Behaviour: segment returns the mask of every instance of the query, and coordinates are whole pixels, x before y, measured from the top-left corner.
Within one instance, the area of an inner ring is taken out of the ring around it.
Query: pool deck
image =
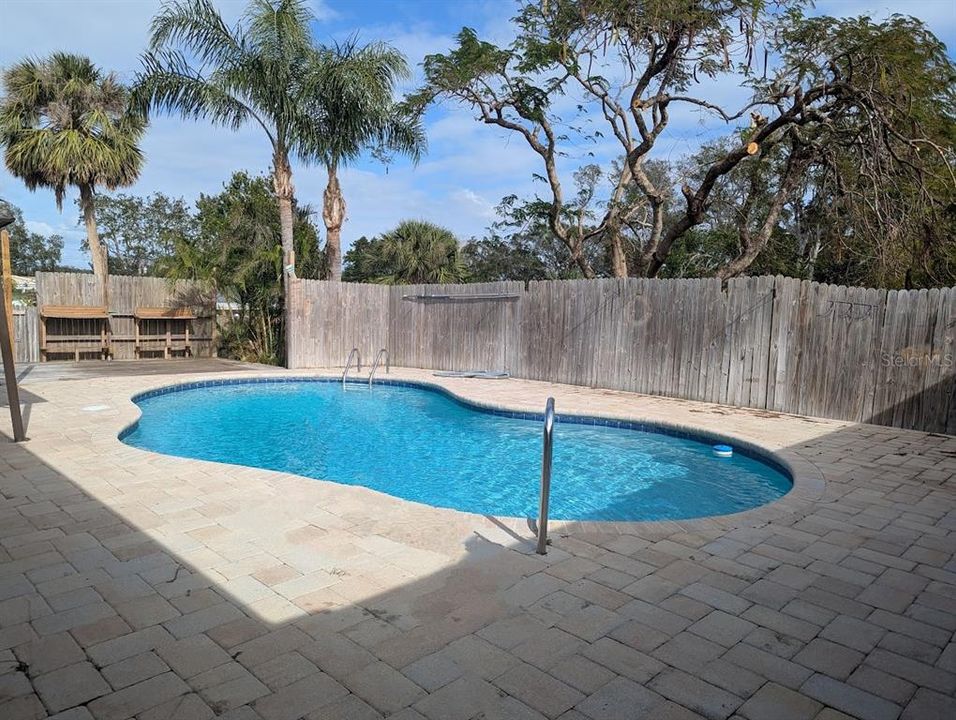
[[[30,441],[18,446],[0,439],[0,718],[164,718],[448,720],[550,718],[565,720],[727,718],[754,720],[923,719],[956,717],[956,437],[529,381],[440,379],[420,370],[393,368],[390,378],[436,383],[467,400],[538,413],[551,394],[560,412],[648,421],[716,433],[778,453],[796,475],[795,491],[764,508],[719,518],[681,522],[556,524],[548,556],[536,556],[527,522],[433,508],[369,491],[280,473],[157,455],[123,445],[116,435],[139,414],[129,397],[148,389],[191,381],[262,376],[324,374],[225,363],[186,361],[39,366],[21,375]],[[11,435],[5,406],[0,412],[0,432]]]

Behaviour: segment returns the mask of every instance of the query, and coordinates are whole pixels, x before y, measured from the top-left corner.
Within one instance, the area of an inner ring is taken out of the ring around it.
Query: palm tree
[[[188,118],[203,119],[236,130],[248,122],[259,126],[270,142],[272,153],[272,176],[280,218],[284,285],[295,276],[292,156],[305,163],[314,160],[313,148],[317,147],[319,126],[310,115],[307,99],[313,96],[326,75],[328,53],[314,48],[309,25],[313,17],[304,0],[251,0],[242,22],[230,28],[209,0],[177,0],[165,3],[152,23],[149,51],[142,58],[144,69],[139,78],[135,94],[144,108],[153,107]]]
[[[108,267],[106,250],[97,233],[94,196],[98,185],[112,189],[133,184],[142,168],[143,157],[138,145],[145,129],[145,117],[130,110],[130,93],[112,73],[104,73],[87,58],[67,53],[55,53],[43,60],[27,59],[12,66],[3,73],[4,96],[0,102],[0,143],[5,149],[5,163],[8,170],[22,179],[31,191],[39,187],[52,188],[60,210],[68,186],[77,186],[95,275],[100,281],[105,296]]]
[[[320,123],[319,142],[312,150],[326,168],[328,178],[323,197],[323,220],[327,230],[326,259],[330,280],[341,280],[341,229],[345,217],[346,205],[338,177],[338,169],[357,159],[365,150],[372,149],[381,157],[396,153],[408,156],[417,162],[426,146],[425,137],[419,118],[395,102],[393,96],[396,81],[409,77],[408,65],[402,54],[386,44],[374,43],[359,47],[353,39],[330,50],[325,81],[316,86],[316,93],[310,104],[313,116]]]
[[[376,264],[382,271],[372,281],[389,284],[406,284],[459,283],[467,280],[467,272],[462,259],[458,241],[450,230],[423,220],[406,220],[374,242],[378,246],[372,251],[376,256]]]

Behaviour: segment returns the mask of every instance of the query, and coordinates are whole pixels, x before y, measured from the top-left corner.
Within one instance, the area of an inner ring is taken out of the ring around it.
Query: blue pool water
[[[541,420],[519,419],[483,412],[430,389],[380,384],[369,390],[365,385],[301,381],[199,387],[138,399],[143,414],[138,424],[122,438],[130,445],[166,454],[285,471],[308,477],[368,487],[391,495],[432,505],[491,515],[531,517],[537,513],[542,438]],[[730,460],[712,457],[710,443],[657,433],[560,421],[555,425],[551,517],[557,519],[598,520],[649,520],[690,518],[735,512],[772,501],[790,490],[790,478],[770,465],[738,452]]]

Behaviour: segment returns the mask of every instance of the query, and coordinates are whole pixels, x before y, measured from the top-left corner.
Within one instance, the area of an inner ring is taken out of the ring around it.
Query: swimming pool
[[[127,444],[159,453],[289,472],[312,478],[363,486],[405,499],[470,512],[500,516],[531,517],[536,516],[541,462],[541,421],[528,414],[487,412],[429,387],[384,382],[370,389],[364,384],[306,380],[264,381],[235,380],[152,391],[134,398],[143,413],[139,421],[120,436]],[[786,494],[793,485],[783,469],[739,451],[727,459],[712,456],[710,441],[635,429],[627,423],[620,427],[593,424],[596,420],[559,416],[555,426],[551,517],[560,520],[644,520],[683,519],[731,513],[765,504]]]

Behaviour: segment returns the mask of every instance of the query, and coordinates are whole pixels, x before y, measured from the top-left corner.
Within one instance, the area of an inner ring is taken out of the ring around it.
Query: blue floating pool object
[[[718,457],[728,458],[733,456],[733,450],[732,446],[722,444],[718,444],[713,446],[713,454]]]

